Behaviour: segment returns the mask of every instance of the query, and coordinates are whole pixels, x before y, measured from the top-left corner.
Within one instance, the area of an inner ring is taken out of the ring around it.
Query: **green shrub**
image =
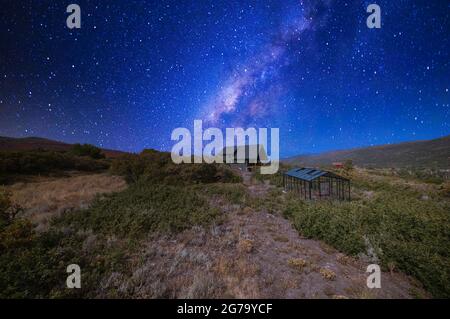
[[[441,196],[445,197],[446,198],[450,198],[450,181],[448,181],[444,183],[439,190]]]
[[[91,171],[97,171],[107,169],[109,166],[108,162],[101,160],[95,160],[88,157],[79,157],[67,152],[39,151],[23,151],[21,152],[0,152],[0,176],[16,175],[28,175],[47,174],[60,171],[68,170]]]
[[[112,174],[124,176],[128,183],[136,183],[141,179],[148,182],[168,184],[173,185],[202,183],[229,182],[240,182],[241,178],[231,171],[227,166],[218,164],[191,164],[185,163],[177,165],[173,163],[169,153],[159,152],[152,150],[145,150],[139,154],[129,154],[113,160],[110,170]]]
[[[100,159],[105,158],[105,156],[100,148],[90,144],[74,144],[71,149],[70,152],[76,156],[86,156],[90,157],[94,159]]]
[[[204,195],[209,197],[214,196],[219,196],[224,199],[230,203],[235,204],[242,204],[247,201],[249,197],[245,186],[241,184],[235,183],[213,183],[215,184],[210,184],[206,186],[205,185],[201,185],[196,188],[200,193]]]
[[[136,183],[141,176],[143,175],[146,165],[144,158],[140,156],[133,154],[127,154],[113,160],[110,168],[110,172],[115,175],[123,176],[128,183]]]
[[[410,169],[402,168],[404,169],[394,170],[394,174],[406,179],[415,179],[425,183],[434,184],[441,184],[445,182],[445,174],[446,174],[445,170],[434,169],[426,168],[428,169],[421,168],[423,169],[415,168],[408,168]]]
[[[10,224],[23,209],[20,205],[16,204],[13,203],[11,199],[11,193],[1,187],[0,188],[0,229]]]
[[[119,242],[108,242],[106,238],[96,236],[94,242],[89,249],[83,249],[83,243],[86,239],[87,235],[67,229],[63,231],[53,229],[42,233],[36,233],[28,222],[23,220],[17,220],[1,233],[2,239],[9,238],[9,242],[14,244],[9,246],[0,253],[0,298],[93,298],[97,296],[97,292],[103,279],[116,271],[126,273],[128,268],[127,255],[133,246]],[[82,289],[66,289],[67,266],[71,264],[78,264],[82,271],[81,275]]]
[[[41,235],[36,234],[34,227],[28,220],[17,218],[10,211],[16,209],[10,199],[10,194],[6,192],[2,191],[0,196],[0,298],[32,298],[49,297],[50,291],[56,284],[56,277],[60,274],[59,282],[63,284],[65,276],[63,271],[56,271],[60,262],[62,262],[67,256],[57,256],[55,252],[62,249],[59,244],[53,243],[48,240],[49,233],[45,233]]]
[[[9,222],[9,210],[12,206],[12,202],[10,198],[11,194],[5,190],[1,188],[0,189],[0,226],[5,225]]]
[[[351,159],[347,159],[346,161],[345,159],[344,165],[343,167],[345,171],[349,172],[349,171],[353,170],[354,166],[353,161]]]
[[[92,230],[96,233],[109,234],[124,237],[142,237],[154,232],[174,232],[189,228],[195,225],[206,225],[213,221],[218,214],[218,210],[210,207],[205,199],[197,194],[194,189],[188,187],[167,185],[163,186],[158,184],[143,182],[139,182],[132,185],[125,191],[98,199],[87,210],[76,212],[69,212],[63,215],[60,219],[55,221],[55,225],[69,226],[76,229]]]

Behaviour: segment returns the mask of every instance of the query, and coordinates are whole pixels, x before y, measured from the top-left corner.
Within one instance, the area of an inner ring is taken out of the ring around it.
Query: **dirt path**
[[[367,275],[365,271],[367,266],[334,250],[321,242],[301,238],[286,219],[266,213],[254,212],[246,215],[237,215],[229,222],[231,229],[239,229],[240,243],[250,242],[252,247],[248,252],[248,262],[258,267],[259,297],[266,298],[342,298],[346,297],[357,298],[371,297],[388,298],[410,298],[413,287],[409,279],[399,274],[382,273],[382,289],[367,289],[366,284]]]

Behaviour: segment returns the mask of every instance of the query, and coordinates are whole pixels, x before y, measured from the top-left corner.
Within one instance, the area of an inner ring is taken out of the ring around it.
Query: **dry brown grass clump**
[[[126,188],[126,184],[123,178],[106,174],[94,174],[90,175],[75,176],[48,180],[31,183],[17,183],[8,187],[12,194],[12,200],[24,208],[24,216],[30,219],[41,227],[45,228],[50,218],[57,216],[66,210],[73,209],[87,208],[87,207],[97,194],[102,194],[121,191]]]
[[[307,261],[303,259],[299,258],[293,258],[288,260],[288,265],[293,268],[300,271],[303,271],[304,267],[307,265]]]
[[[251,253],[252,252],[254,247],[254,243],[252,240],[248,239],[243,239],[238,242],[238,250],[241,252],[247,253]]]
[[[331,281],[336,279],[336,273],[329,269],[325,268],[321,268],[319,271],[322,276],[327,280],[329,280]]]

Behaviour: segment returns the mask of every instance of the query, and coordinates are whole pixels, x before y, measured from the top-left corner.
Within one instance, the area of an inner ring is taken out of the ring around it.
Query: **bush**
[[[49,151],[23,151],[21,152],[0,152],[0,176],[21,175],[28,175],[47,174],[60,171],[69,170],[92,171],[97,171],[107,169],[109,166],[108,162],[101,160],[95,160],[88,157],[79,157],[70,153]],[[5,178],[5,180],[0,182],[4,182],[8,179]]]
[[[3,191],[0,196],[0,298],[31,298],[48,297],[52,288],[57,285],[56,279],[59,283],[63,283],[64,273],[61,268],[58,273],[59,264],[67,256],[56,256],[55,252],[62,249],[58,244],[47,241],[49,234],[37,235],[34,230],[34,226],[28,220],[17,218],[10,212],[16,209],[9,198],[10,194]],[[60,275],[58,279],[55,278]]]
[[[445,182],[445,174],[446,174],[445,170],[434,169],[426,168],[428,169],[410,168],[404,168],[393,172],[395,174],[403,178],[420,180],[420,181],[431,184],[441,184]]]
[[[0,188],[0,229],[10,224],[16,217],[19,213],[23,211],[22,207],[18,205],[13,203],[11,199],[11,193],[2,188]]]
[[[113,160],[110,168],[110,172],[115,175],[123,176],[128,183],[136,183],[143,174],[145,170],[146,163],[143,157],[136,155],[131,154],[127,154]]]
[[[442,201],[422,201],[419,194],[411,191],[393,188],[384,189],[372,200],[365,200],[350,202],[308,202],[290,201],[284,210],[284,214],[292,220],[294,225],[302,235],[312,238],[320,239],[346,253],[354,255],[363,254],[376,259],[384,266],[393,265],[398,269],[419,279],[428,291],[437,297],[450,297],[450,258],[448,250],[450,246],[450,217],[448,213],[450,209],[448,202]]]
[[[94,202],[89,209],[81,212],[68,212],[55,222],[56,225],[69,226],[77,229],[92,230],[96,233],[115,235],[123,237],[142,237],[154,232],[174,232],[189,228],[195,225],[206,225],[213,221],[218,214],[218,210],[209,207],[206,200],[189,187],[167,185],[163,187],[157,184],[144,182],[137,182],[123,192],[107,196]]]
[[[105,155],[103,154],[101,149],[93,145],[89,144],[74,144],[70,152],[76,156],[86,156],[90,157],[94,159],[100,159],[105,158]]]
[[[353,162],[351,159],[347,159],[344,163],[344,166],[343,167],[345,171],[349,171],[353,170],[354,167]]]
[[[0,232],[2,243],[7,242],[9,246],[0,253],[0,298],[95,298],[101,286],[101,280],[115,271],[127,272],[127,261],[125,257],[130,247],[119,243],[109,242],[104,238],[98,238],[91,246],[89,250],[84,250],[82,244],[88,235],[68,230],[63,231],[53,230],[41,233],[36,233],[28,221],[18,220]],[[66,289],[66,283],[67,274],[66,269],[69,264],[78,264],[82,270],[82,289]],[[1,244],[4,249],[5,244]]]
[[[145,150],[140,154],[126,155],[113,160],[110,170],[112,174],[124,176],[128,183],[136,183],[141,179],[149,182],[173,185],[202,183],[229,182],[240,182],[241,178],[231,171],[227,166],[218,164],[174,164],[171,159],[170,153],[159,152],[152,150]]]
[[[8,223],[9,219],[9,215],[8,211],[12,205],[12,203],[10,197],[10,193],[5,190],[1,189],[0,190],[0,225],[4,225]]]
[[[450,181],[449,183],[448,181],[444,183],[441,187],[440,192],[441,196],[448,198],[450,198]]]
[[[210,196],[219,196],[224,199],[228,202],[234,204],[242,204],[246,203],[249,199],[249,195],[248,194],[245,186],[241,184],[233,183],[215,183],[210,185],[198,185],[197,190],[202,194]]]

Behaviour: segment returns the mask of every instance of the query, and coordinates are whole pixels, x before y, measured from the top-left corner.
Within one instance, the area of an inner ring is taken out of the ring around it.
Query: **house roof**
[[[345,180],[349,180],[348,179],[328,171],[321,170],[314,168],[294,168],[284,173],[285,175],[290,176],[304,180],[309,181],[311,181],[322,176],[324,176],[338,178]]]

